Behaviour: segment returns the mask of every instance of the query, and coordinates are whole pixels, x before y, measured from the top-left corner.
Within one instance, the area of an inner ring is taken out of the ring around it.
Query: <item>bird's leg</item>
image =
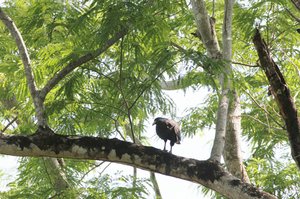
[[[170,143],[170,153],[172,153],[172,147],[174,146],[174,142],[172,140]]]
[[[164,143],[164,147],[163,151],[166,151],[166,140]]]

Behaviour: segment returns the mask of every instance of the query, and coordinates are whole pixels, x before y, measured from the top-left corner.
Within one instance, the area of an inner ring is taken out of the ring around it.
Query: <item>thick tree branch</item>
[[[286,84],[283,76],[279,68],[274,61],[270,55],[269,50],[266,44],[262,38],[258,30],[256,30],[256,33],[253,39],[253,41],[257,51],[261,65],[269,81],[270,86],[270,90],[276,101],[280,110],[280,112],[285,122],[286,126],[291,149],[292,156],[298,167],[300,170],[300,122],[298,118],[298,114],[293,99],[290,94],[290,91]]]
[[[229,96],[229,92],[230,92],[228,83],[223,83],[222,88],[222,92],[220,96],[219,97],[219,103],[217,112],[216,131],[213,146],[211,152],[210,159],[216,161],[221,162],[221,158],[224,151],[225,142],[226,130],[227,123],[228,119],[228,111],[230,100]]]
[[[226,166],[230,172],[234,175],[238,177],[245,182],[250,182],[245,168],[243,164],[243,160],[241,150],[241,117],[240,100],[238,94],[231,84],[229,79],[228,81],[227,88],[229,91],[229,99],[227,120],[225,140],[225,144],[223,154],[224,159]],[[225,0],[224,16],[223,25],[223,31],[222,35],[223,39],[223,58],[226,60],[230,60],[226,66],[227,76],[230,76],[232,69],[231,63],[232,53],[232,22],[233,14],[234,0]]]
[[[250,181],[244,165],[243,162],[242,154],[241,149],[241,136],[242,132],[241,127],[241,112],[240,99],[236,91],[232,91],[231,96],[232,99],[229,107],[227,127],[226,135],[225,140],[225,145],[223,155],[226,166],[226,167],[230,173],[231,173],[235,176],[241,179],[242,181],[250,183]]]
[[[217,115],[216,128],[216,133],[213,146],[211,153],[211,159],[221,162],[221,157],[224,152],[225,141],[227,129],[227,122],[230,122],[228,116],[230,100],[230,95],[232,88],[230,78],[229,78],[232,71],[229,61],[224,67],[224,72],[220,76],[220,80],[222,87],[222,92],[219,98],[219,103]],[[226,60],[231,60],[232,54],[232,20],[233,8],[234,0],[226,0],[224,9],[223,30],[222,28],[223,47],[222,58]],[[232,165],[227,165],[228,162],[225,162],[228,167]],[[230,132],[235,134],[238,132]],[[232,144],[237,144],[235,143],[229,143]],[[234,129],[229,129],[232,130]]]
[[[213,18],[210,18],[207,12],[204,0],[192,0],[191,2],[192,6],[192,10],[194,14],[195,22],[196,22],[197,30],[200,33],[201,39],[207,50],[208,54],[209,57],[214,58],[220,58],[221,56],[220,49],[216,35],[214,25],[215,22]]]
[[[202,161],[180,157],[174,155],[151,147],[138,145],[116,139],[108,139],[93,137],[66,136],[54,134],[49,135],[37,133],[30,136],[14,135],[16,136],[0,135],[0,153],[8,155],[21,156],[48,157],[99,160],[114,162],[137,167],[146,170],[155,172],[201,184],[220,193],[226,197],[238,199],[257,198],[277,198],[260,190],[252,185],[243,182],[226,171],[217,163],[209,161]]]

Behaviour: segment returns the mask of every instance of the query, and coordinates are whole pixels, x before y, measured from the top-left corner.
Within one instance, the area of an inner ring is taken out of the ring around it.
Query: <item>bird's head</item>
[[[155,117],[153,124],[151,125],[154,125],[158,123],[159,122],[165,121],[166,119],[167,118],[158,117],[156,119]]]

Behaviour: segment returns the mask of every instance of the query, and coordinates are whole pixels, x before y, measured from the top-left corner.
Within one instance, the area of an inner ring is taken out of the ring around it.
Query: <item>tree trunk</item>
[[[249,183],[250,183],[249,177],[243,164],[243,161],[241,151],[241,115],[240,100],[238,95],[234,90],[231,96],[232,100],[233,99],[230,104],[229,108],[227,128],[225,142],[225,146],[223,155],[226,167],[230,173],[239,178],[243,181]]]
[[[240,100],[237,92],[228,81],[228,86],[229,94],[228,92],[229,99],[228,110],[226,131],[225,140],[225,146],[223,154],[225,164],[229,171],[234,175],[240,178],[242,181],[249,182],[248,176],[244,166],[241,151],[241,115]],[[234,0],[225,0],[225,10],[223,26],[223,34],[222,32],[223,40],[223,58],[226,60],[231,62],[232,54],[232,21]],[[228,63],[228,75],[230,76],[232,70],[232,66]]]

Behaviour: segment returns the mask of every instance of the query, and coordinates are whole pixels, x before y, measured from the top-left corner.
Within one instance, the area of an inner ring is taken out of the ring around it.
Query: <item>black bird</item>
[[[159,137],[165,142],[164,145],[164,152],[166,149],[166,144],[167,140],[170,140],[170,147],[171,145],[170,153],[172,153],[172,148],[174,144],[174,143],[179,144],[180,144],[181,139],[180,130],[178,123],[173,120],[165,118],[160,117],[156,117],[153,123],[154,126],[156,123],[156,132]]]

